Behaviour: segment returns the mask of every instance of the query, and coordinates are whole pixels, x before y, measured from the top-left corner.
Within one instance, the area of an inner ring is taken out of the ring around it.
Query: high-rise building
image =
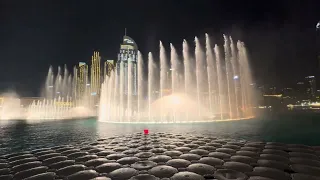
[[[111,72],[114,70],[115,66],[115,61],[113,60],[108,60],[104,62],[104,70],[103,68],[104,74],[103,74],[104,76],[102,77],[110,76]]]
[[[84,62],[79,62],[79,64],[77,72],[77,98],[78,100],[82,100],[87,94],[89,89],[88,88],[89,79],[88,78],[88,65]]]
[[[117,71],[118,80],[120,83],[120,73],[123,77],[123,82],[124,86],[123,88],[123,92],[119,92],[122,93],[136,95],[137,93],[137,69],[138,51],[138,47],[134,40],[130,37],[125,35],[123,38],[123,42],[120,46],[120,51],[118,55],[118,60],[116,65]],[[132,77],[132,82],[131,86],[132,88],[132,92],[128,92],[128,76],[130,72],[130,77]],[[131,67],[131,69],[128,68]],[[119,72],[123,71],[122,72],[122,73]]]
[[[91,68],[90,78],[91,82],[90,86],[91,90],[91,95],[94,96],[98,96],[100,94],[101,78],[101,74],[100,70],[101,70],[100,64],[101,58],[99,52],[97,52],[95,51],[92,57]]]
[[[306,83],[306,92],[309,96],[310,98],[314,98],[316,93],[316,81],[315,76],[309,76],[305,77],[307,85]]]

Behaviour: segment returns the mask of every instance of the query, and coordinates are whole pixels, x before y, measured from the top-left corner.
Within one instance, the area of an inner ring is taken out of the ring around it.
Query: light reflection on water
[[[0,154],[24,150],[33,149],[37,147],[55,146],[65,144],[74,144],[89,141],[93,141],[99,138],[107,137],[138,132],[142,132],[144,128],[148,128],[150,132],[168,132],[180,134],[208,135],[223,138],[241,139],[255,141],[274,141],[288,143],[298,143],[312,145],[320,145],[320,131],[320,120],[319,115],[283,115],[285,116],[268,117],[250,120],[203,123],[183,124],[115,124],[99,122],[94,119],[61,121],[37,123],[30,124],[23,121],[14,120],[6,121],[0,121]]]

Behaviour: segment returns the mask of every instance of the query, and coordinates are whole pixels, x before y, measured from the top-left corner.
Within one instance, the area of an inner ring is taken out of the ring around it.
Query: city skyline
[[[298,180],[320,180],[320,10],[320,0],[293,1],[289,0],[271,0],[267,1],[247,0],[151,0],[119,0],[115,1],[97,0],[66,0],[62,1],[50,0],[0,0],[0,179],[50,180],[95,179],[151,179],[166,180],[195,179],[200,180],[211,179],[220,180],[224,179],[251,180],[257,179]]]
[[[137,45],[131,37],[124,35],[123,37],[123,41],[120,45],[120,52],[118,55],[117,60],[111,60],[104,55],[104,57],[100,56],[100,51],[92,51],[93,55],[91,56],[91,60],[82,61],[78,62],[78,64],[73,67],[73,73],[69,74],[72,75],[77,74],[75,81],[79,83],[79,75],[82,82],[79,84],[84,84],[84,87],[90,85],[90,93],[94,93],[98,96],[101,83],[106,75],[110,76],[110,72],[117,66],[117,63],[121,62],[122,57],[124,57],[123,52],[130,49],[134,49],[136,53],[138,52]],[[278,87],[278,91],[289,87],[294,89],[295,84],[299,82],[304,77],[298,77],[298,79],[292,79],[292,82],[290,83],[280,85],[275,85],[275,83],[266,84],[260,83],[258,84],[259,86]],[[64,68],[71,72],[68,65],[64,64]],[[79,94],[81,88],[77,87],[76,93]],[[81,66],[85,66],[87,68],[81,72]],[[312,73],[305,77],[315,77]],[[134,61],[137,61],[137,54],[135,54]],[[81,79],[85,77],[83,76],[87,76],[87,80]],[[41,96],[41,93],[34,96]],[[131,41],[127,44],[125,42],[127,41]],[[120,63],[117,67],[120,68]],[[125,34],[127,30],[125,27]],[[318,73],[313,73],[314,75]],[[72,96],[77,96],[76,94]],[[58,66],[59,68],[62,66]],[[59,69],[57,73],[60,71]],[[63,74],[62,72],[59,73]]]

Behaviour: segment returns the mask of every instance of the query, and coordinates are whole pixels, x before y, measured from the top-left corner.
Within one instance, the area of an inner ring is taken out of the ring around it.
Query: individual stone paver
[[[78,144],[36,148],[26,151],[0,155],[0,179],[7,180],[19,179],[34,180],[42,179],[55,180],[67,179],[118,180],[126,179],[135,180],[141,180],[145,179],[156,180],[176,180],[201,179],[229,180],[233,179],[242,180],[320,180],[320,147],[315,147],[296,144],[288,144],[273,142],[254,142],[240,141],[229,139],[220,139],[215,137],[205,136],[197,136],[167,133],[153,133],[146,135],[140,133],[136,133],[125,136],[105,137],[92,142],[85,142]]]

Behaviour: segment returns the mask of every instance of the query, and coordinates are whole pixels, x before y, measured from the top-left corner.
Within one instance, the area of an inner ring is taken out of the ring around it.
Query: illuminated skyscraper
[[[90,84],[91,90],[91,95],[95,96],[99,94],[100,90],[101,82],[101,74],[100,69],[101,71],[100,64],[101,58],[99,54],[99,52],[94,52],[94,55],[92,56],[91,71],[91,86]]]
[[[103,71],[104,69],[104,75],[103,73],[104,77],[103,75],[104,79],[105,77],[106,76],[110,76],[111,71],[113,71],[115,67],[115,61],[113,60],[108,60],[104,62],[104,67]]]
[[[306,78],[305,76],[307,86],[305,87],[307,87],[306,91],[307,89],[307,94],[308,94],[312,97],[310,98],[314,98],[316,91],[316,81],[315,76],[307,76]]]
[[[79,62],[79,66],[77,72],[77,98],[78,100],[81,99],[87,95],[88,90],[88,86],[87,84],[89,83],[88,76],[88,66],[87,64],[83,62]]]
[[[133,83],[131,87],[132,87],[132,95],[137,95],[137,71],[138,47],[134,40],[130,37],[125,35],[123,38],[123,42],[120,46],[120,51],[118,55],[118,60],[116,65],[117,69],[117,74],[119,78],[120,76],[120,70],[124,71],[123,72],[124,80],[124,88],[122,93],[128,94],[128,72],[132,73]],[[129,63],[133,64],[129,66],[132,67],[131,71],[128,71]],[[118,77],[118,81],[120,81],[119,79]]]

